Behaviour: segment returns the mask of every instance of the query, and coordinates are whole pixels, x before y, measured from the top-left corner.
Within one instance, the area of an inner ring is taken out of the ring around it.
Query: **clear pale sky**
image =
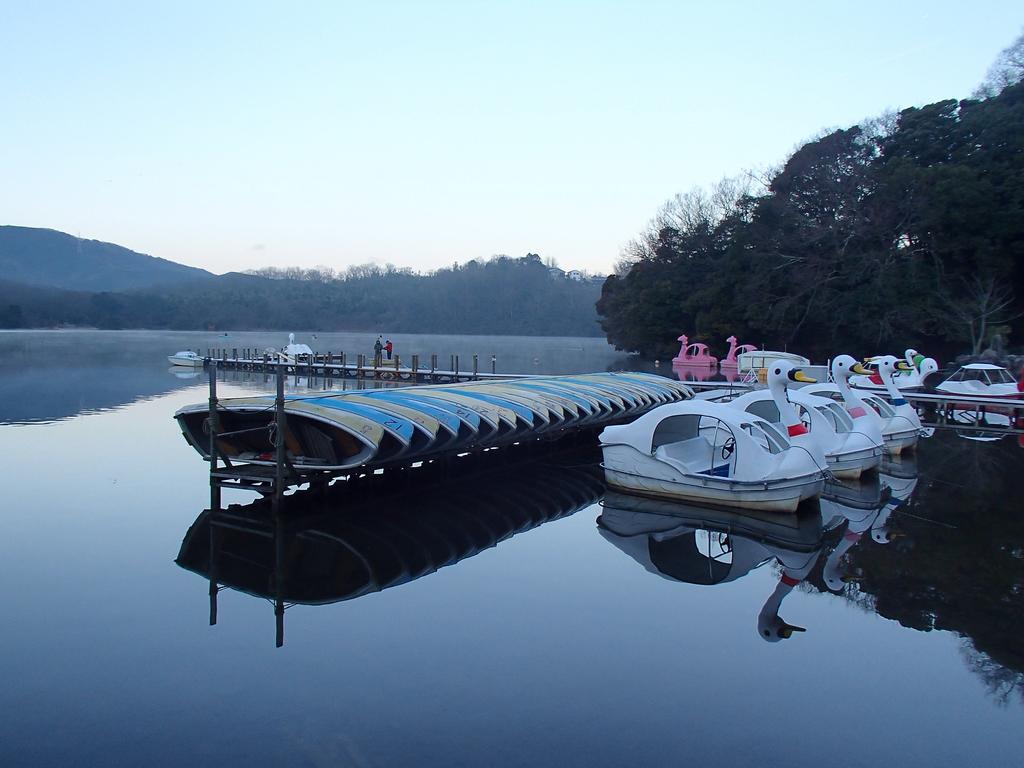
[[[424,270],[500,253],[554,257],[563,267],[609,272],[623,245],[640,231],[667,197],[747,168],[780,162],[797,145],[827,127],[845,127],[886,110],[969,96],[995,57],[1022,31],[1024,6],[1019,2],[597,2],[267,2],[61,3],[0,1],[0,223],[53,228],[219,272],[266,266],[344,266],[375,261]]]

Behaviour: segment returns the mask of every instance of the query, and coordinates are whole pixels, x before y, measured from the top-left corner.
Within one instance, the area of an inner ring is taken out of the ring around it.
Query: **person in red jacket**
[[[393,346],[392,342],[389,338],[385,343],[384,347],[386,352],[386,356],[388,360],[392,360]]]

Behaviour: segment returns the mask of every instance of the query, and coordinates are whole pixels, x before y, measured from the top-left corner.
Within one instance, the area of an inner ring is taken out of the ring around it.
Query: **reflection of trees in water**
[[[1016,692],[1024,698],[1024,645],[1019,641],[1024,634],[1024,520],[1015,504],[1020,488],[1018,478],[1020,459],[1015,442],[977,443],[944,432],[920,443],[922,477],[910,502],[892,516],[893,526],[904,535],[885,547],[865,537],[847,554],[847,571],[856,575],[856,587],[847,586],[844,597],[859,604],[870,598],[877,614],[923,632],[935,629],[956,632],[968,640],[964,658],[998,700],[1006,701]]]
[[[970,641],[965,641],[961,648],[961,652],[969,668],[982,680],[993,699],[1002,706],[1006,706],[1015,694],[1024,704],[1024,672],[1009,668],[999,663],[986,654],[978,651],[971,645]]]

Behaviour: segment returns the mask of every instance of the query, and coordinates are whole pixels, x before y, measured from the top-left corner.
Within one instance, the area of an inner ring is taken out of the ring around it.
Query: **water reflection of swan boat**
[[[842,564],[845,554],[860,541],[863,535],[870,530],[873,538],[881,544],[890,541],[887,523],[890,513],[903,502],[897,497],[892,496],[890,488],[879,480],[877,475],[858,482],[827,483],[820,502],[823,515],[837,515],[847,519],[847,526],[842,539],[827,557],[823,567],[823,578],[826,585],[831,591],[841,591],[846,582],[852,580],[843,570]]]
[[[276,520],[268,500],[200,514],[185,535],[176,563],[210,581],[211,623],[216,621],[216,593],[222,586],[275,601],[278,618],[278,643],[282,643],[284,604],[320,605],[348,600],[410,582],[475,555],[515,535],[568,515],[599,500],[604,487],[591,450],[584,456],[567,456],[574,466],[529,462],[519,464],[512,474],[505,468],[457,478],[458,483],[425,485],[416,483],[389,493],[378,489],[347,495],[335,488],[283,497]]]
[[[889,518],[895,512],[909,503],[916,489],[919,479],[917,458],[915,454],[904,454],[898,457],[890,457],[882,461],[879,471],[879,479],[890,490],[889,498],[872,525],[872,538],[876,543],[885,544],[890,540]]]
[[[629,424],[607,427],[601,434],[606,480],[613,487],[643,495],[678,500],[781,512],[794,512],[802,500],[816,497],[823,488],[825,463],[823,454],[813,444],[795,445],[777,427],[761,417],[712,402],[694,400],[660,407]]]
[[[841,517],[826,519],[816,510],[797,516],[762,515],[755,512],[735,512],[640,498],[609,491],[603,501],[598,524],[601,535],[651,573],[670,580],[702,585],[713,585],[735,580],[774,560],[782,566],[782,576],[776,588],[763,605],[758,616],[758,635],[769,642],[787,638],[802,628],[787,623],[778,615],[782,601],[810,572],[824,548],[826,534],[843,521]]]

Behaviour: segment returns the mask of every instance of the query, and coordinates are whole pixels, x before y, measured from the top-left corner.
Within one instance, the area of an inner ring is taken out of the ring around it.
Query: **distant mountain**
[[[363,267],[341,277],[326,279],[273,279],[257,275],[230,273],[176,284],[122,291],[92,291],[36,286],[0,279],[0,328],[92,327],[101,329],[254,330],[310,331],[380,329],[395,333],[419,333],[558,336],[597,336],[601,332],[594,306],[602,287],[596,282],[553,277],[538,255],[516,259],[505,257],[448,268],[426,275],[389,268]]]
[[[29,285],[97,292],[162,287],[197,279],[213,277],[212,273],[136,252],[114,244],[82,239],[54,230],[13,226],[0,226],[0,279]]]

